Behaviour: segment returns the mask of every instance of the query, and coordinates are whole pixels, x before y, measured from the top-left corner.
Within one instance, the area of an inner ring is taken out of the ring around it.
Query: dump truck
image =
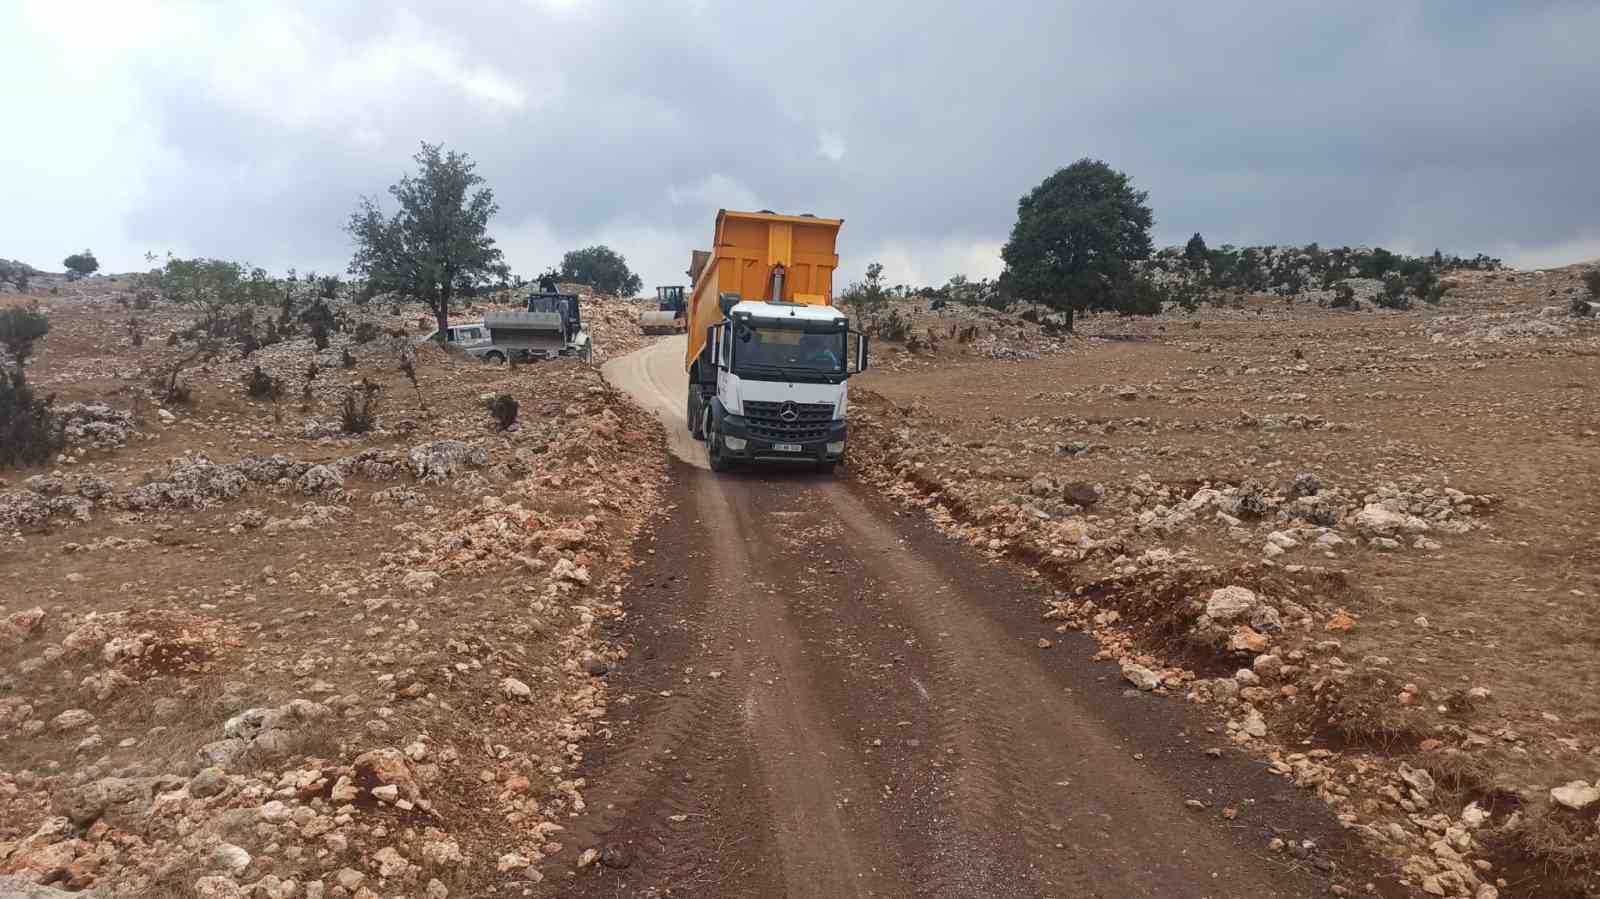
[[[686,328],[686,307],[685,289],[683,285],[657,286],[657,309],[640,312],[641,331],[646,334],[683,332]]]
[[[540,290],[527,296],[525,310],[488,312],[483,317],[483,327],[489,332],[487,345],[473,349],[474,354],[495,361],[511,359],[534,360],[573,354],[588,362],[592,354],[592,342],[581,320],[578,295]]]
[[[719,210],[711,251],[695,251],[689,273],[694,283],[687,306],[688,425],[695,438],[707,441],[710,468],[718,472],[744,461],[809,462],[830,472],[844,456],[846,443],[847,379],[868,366],[868,337],[850,329],[848,318],[832,304],[832,277],[839,261],[834,249],[842,219]]]

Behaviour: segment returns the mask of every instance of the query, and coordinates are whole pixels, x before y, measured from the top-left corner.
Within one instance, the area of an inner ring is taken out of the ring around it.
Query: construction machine
[[[868,337],[850,330],[848,318],[832,304],[832,275],[839,262],[834,247],[841,219],[719,210],[710,252],[696,252],[690,270],[695,283],[687,305],[688,426],[695,438],[707,440],[710,468],[720,472],[741,461],[806,461],[830,472],[845,453],[848,376],[868,367]]]
[[[686,310],[685,289],[683,285],[657,286],[657,309],[640,312],[641,331],[646,334],[683,332],[686,327]]]
[[[571,355],[587,361],[592,357],[592,340],[581,320],[578,295],[542,290],[528,295],[525,311],[494,311],[484,314],[483,325],[490,335],[487,349],[474,354],[497,360],[511,359],[528,360]]]

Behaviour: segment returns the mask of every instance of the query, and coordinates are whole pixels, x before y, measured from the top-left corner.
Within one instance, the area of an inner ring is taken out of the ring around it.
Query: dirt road
[[[678,335],[661,339],[637,351],[605,363],[601,372],[609,382],[627,391],[640,405],[660,418],[665,428],[671,453],[686,463],[704,469],[709,468],[704,446],[692,438],[686,427],[687,379],[685,368],[686,336]]]
[[[1338,830],[1324,808],[1240,755],[1180,702],[1129,691],[1110,665],[1090,661],[1092,643],[1071,634],[1047,649],[1037,645],[1041,593],[1021,571],[987,564],[848,480],[765,469],[723,476],[676,463],[666,512],[656,524],[628,606],[632,657],[620,671],[606,739],[589,749],[589,814],[572,820],[563,841],[567,855],[602,848],[602,861],[568,882],[546,882],[547,895],[1079,897],[1324,896]],[[645,404],[667,412],[669,430],[681,430],[682,383],[671,339],[607,366],[606,374]],[[1266,851],[1274,835],[1319,845],[1302,859]],[[686,442],[690,459],[704,455],[698,444]]]

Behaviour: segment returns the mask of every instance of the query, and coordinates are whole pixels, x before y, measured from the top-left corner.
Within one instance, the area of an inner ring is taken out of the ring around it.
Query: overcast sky
[[[0,0],[0,256],[55,270],[66,253],[90,246],[108,271],[141,268],[145,251],[243,259],[274,269],[344,271],[351,253],[342,226],[361,195],[378,195],[410,168],[419,140],[437,141],[475,157],[502,207],[491,227],[516,272],[532,276],[572,248],[603,241],[624,254],[648,285],[682,282],[691,249],[707,245],[717,208],[762,209],[842,217],[843,283],[879,259],[890,283],[942,283],[950,274],[993,275],[1020,196],[1054,170],[1086,155],[1105,160],[1150,192],[1159,246],[1202,232],[1210,243],[1378,244],[1415,252],[1488,252],[1528,268],[1600,257],[1600,2],[1380,2],[918,2],[818,0],[803,5],[709,0],[473,2],[108,2]]]

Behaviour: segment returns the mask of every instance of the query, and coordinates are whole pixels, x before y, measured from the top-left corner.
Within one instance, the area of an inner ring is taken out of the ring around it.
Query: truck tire
[[[503,364],[505,361],[505,355],[498,351],[490,351],[484,355],[483,360],[497,364]]]
[[[733,463],[722,453],[722,434],[714,428],[709,431],[707,440],[708,462],[711,471],[719,473],[729,471]]]
[[[704,416],[697,401],[697,387],[692,384],[689,388],[686,404],[686,418],[692,437],[697,440],[706,440],[706,434],[704,423]]]

